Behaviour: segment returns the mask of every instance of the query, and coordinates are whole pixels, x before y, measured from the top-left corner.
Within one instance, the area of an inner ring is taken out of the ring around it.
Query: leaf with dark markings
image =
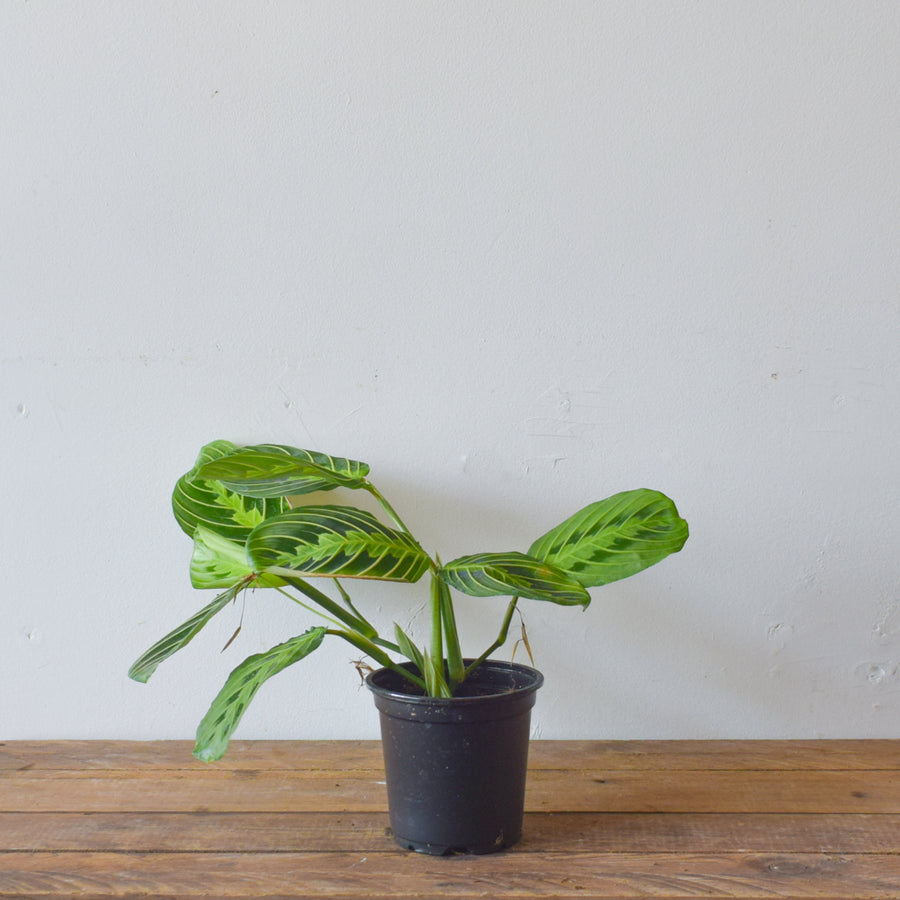
[[[431,560],[414,539],[407,534],[385,526],[368,512],[350,507],[324,506],[309,506],[296,509],[268,520],[256,528],[248,540],[247,547],[251,565],[258,570],[276,575],[303,574],[309,576],[327,576],[415,582],[428,570]]]
[[[207,462],[196,471],[195,478],[218,481],[228,489],[246,497],[271,498],[325,491],[340,487],[355,489],[365,486],[369,467],[363,462],[276,444],[263,444],[242,448]]]
[[[217,480],[200,478],[197,473],[211,461],[223,459],[239,451],[236,446],[227,441],[220,440],[209,443],[202,448],[194,467],[178,480],[172,494],[172,507],[175,517],[183,531],[193,538],[199,526],[239,544],[243,544],[253,528],[270,516],[284,511],[290,507],[285,498],[252,498],[230,490]]]
[[[251,579],[245,579],[217,596],[214,600],[181,625],[157,642],[143,654],[139,658],[131,667],[128,674],[133,680],[146,683],[155,671],[159,664],[187,645],[215,614],[222,610],[249,584]]]
[[[599,586],[628,577],[649,567],[681,549],[688,537],[688,524],[678,514],[673,502],[661,492],[639,489],[618,494],[585,507],[532,544],[529,555],[552,564],[568,572],[585,587]]]
[[[581,584],[568,573],[555,566],[518,552],[486,553],[461,557],[443,566],[438,572],[440,578],[450,586],[464,593],[477,597],[498,596],[516,596],[568,605],[587,606],[590,602],[590,596]]]
[[[231,736],[256,693],[264,682],[284,669],[304,658],[320,646],[326,632],[325,627],[315,627],[265,652],[249,657],[232,671],[198,728],[194,755],[205,762],[219,759],[225,753]]]

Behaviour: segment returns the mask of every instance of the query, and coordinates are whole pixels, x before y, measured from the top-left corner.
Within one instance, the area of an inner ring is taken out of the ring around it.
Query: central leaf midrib
[[[342,553],[353,558],[364,552],[377,559],[389,556],[408,556],[414,551],[408,546],[385,537],[357,532],[343,535],[335,533],[320,534],[316,543],[299,544],[287,558],[299,562],[328,560]]]

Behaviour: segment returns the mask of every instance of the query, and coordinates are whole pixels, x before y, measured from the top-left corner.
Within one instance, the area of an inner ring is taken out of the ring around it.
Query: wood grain
[[[113,897],[154,896],[235,898],[285,896],[346,897],[562,897],[675,897],[720,896],[750,898],[867,898],[895,896],[900,882],[900,864],[896,856],[800,854],[683,854],[587,853],[501,854],[485,857],[426,858],[414,854],[325,852],[260,854],[231,853],[79,854],[16,853],[0,855],[0,897],[92,896]]]
[[[236,742],[224,761],[208,766],[192,759],[189,742],[61,742],[0,743],[0,898],[271,898],[487,897],[508,898],[683,897],[900,898],[900,741],[535,742],[532,747],[524,838],[512,851],[485,857],[431,858],[405,852],[390,840],[380,746],[373,742]]]
[[[264,772],[255,770],[175,771],[18,771],[14,777],[0,774],[0,811],[63,812],[159,811],[204,812],[378,811],[386,808],[386,792],[381,771],[292,771]],[[891,813],[900,809],[900,772],[879,770],[855,771],[664,771],[540,770],[530,773],[525,809],[543,812],[715,812]]]
[[[248,852],[358,851],[368,853],[393,851],[387,813],[72,813],[0,813],[0,846],[11,851]],[[523,838],[515,853],[568,852],[644,852],[738,853],[750,848],[760,852],[842,853],[900,853],[900,815],[716,814],[526,813]]]
[[[681,741],[533,741],[530,746],[529,769],[684,770],[711,771],[725,769],[784,770],[850,770],[889,769],[900,770],[900,743],[896,740],[865,740],[865,752],[860,752],[861,741],[850,740],[794,741]],[[203,763],[191,757],[192,741],[10,741],[0,743],[0,771],[26,768],[40,770],[60,769],[73,771],[102,769],[117,770],[140,769],[144,771],[182,769],[193,771],[254,769],[259,771],[333,769],[337,759],[341,769],[382,769],[382,751],[378,741],[231,741],[226,757],[214,763]]]

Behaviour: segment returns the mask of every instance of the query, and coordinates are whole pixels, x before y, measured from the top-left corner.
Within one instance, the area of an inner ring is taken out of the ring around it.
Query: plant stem
[[[443,645],[442,624],[440,582],[436,572],[432,570],[431,577],[431,605],[430,609],[431,621],[431,634],[430,655],[435,664],[443,660]]]
[[[333,617],[326,615],[321,611],[307,605],[294,596],[276,587],[280,592],[305,608],[321,616],[338,627],[347,626],[354,632],[375,644],[398,654],[403,654],[398,644],[380,637],[374,627],[359,614],[351,615],[335,604],[331,599],[300,579],[286,579],[290,584],[333,613]],[[342,595],[349,600],[345,591],[341,588]],[[304,585],[307,590],[301,589],[300,584]],[[323,603],[323,599],[328,603]]]
[[[391,651],[400,654],[405,655],[398,644],[376,635],[370,638],[372,643]]]
[[[425,681],[405,668],[396,664],[371,641],[354,631],[328,629],[325,633],[340,637],[362,651],[384,667],[388,668],[422,689],[426,689]]]
[[[482,655],[466,668],[465,675],[468,676],[498,648],[506,642],[512,617],[517,605],[518,597],[513,597],[509,604],[499,633],[497,638],[494,642]]]
[[[465,666],[463,662],[452,599],[449,588],[446,584],[438,579],[445,642],[447,653],[447,664],[449,685],[451,692],[464,680],[466,675]]]
[[[397,653],[402,653],[398,644],[380,637],[375,628],[358,610],[352,602],[348,594],[338,580],[334,579],[337,586],[347,607],[360,621],[365,623],[370,631],[364,633],[373,643]]]
[[[398,528],[405,534],[415,540],[411,532],[388,501],[372,483],[366,481],[363,486],[379,503]]]
[[[337,578],[334,578],[334,581],[345,605],[353,615],[363,622],[375,633],[376,629],[368,621],[358,610],[353,603],[349,595]]]
[[[285,581],[297,590],[319,605],[335,618],[349,627],[354,631],[368,638],[377,637],[377,632],[367,621],[349,612],[329,597],[302,579],[293,577],[285,577]]]
[[[273,588],[293,602],[300,606],[304,609],[318,616],[337,627],[341,627],[342,623],[331,616],[305,602],[294,595],[288,592],[278,585]]]
[[[413,540],[421,550],[421,546],[410,530],[390,503],[372,482],[365,481],[362,487],[376,499],[399,530]],[[443,657],[443,650],[440,635],[435,645],[435,622],[437,622],[437,628],[440,629],[440,618],[435,619],[434,610],[434,604],[432,601],[432,641],[431,652],[434,659],[441,661]],[[399,653],[403,653],[397,645],[379,638],[377,634],[371,635],[372,641]],[[433,560],[431,560],[432,577],[434,577],[436,566]],[[437,646],[436,657],[435,654],[435,646]]]
[[[442,630],[443,611],[442,592],[443,583],[439,579],[437,573],[439,566],[434,560],[430,560],[431,580],[431,637],[430,648],[423,654],[425,666],[425,690],[431,696],[452,696],[452,691],[445,674],[444,657],[444,636]],[[421,549],[420,544],[389,502],[373,484],[367,481],[361,486],[377,500],[394,524]],[[453,636],[448,635],[448,640],[453,648],[453,658],[450,662],[455,662],[455,657],[460,657],[457,674],[460,682],[466,676],[462,668],[455,623],[452,619],[452,608],[450,608]],[[411,680],[416,680],[398,666],[398,670]],[[381,644],[385,643],[373,635],[372,640]]]
[[[452,690],[447,680],[444,662],[443,651],[441,584],[435,567],[431,568],[431,604],[430,608],[431,622],[431,636],[430,647],[423,653],[424,671],[426,690],[429,696],[436,697],[452,697]]]

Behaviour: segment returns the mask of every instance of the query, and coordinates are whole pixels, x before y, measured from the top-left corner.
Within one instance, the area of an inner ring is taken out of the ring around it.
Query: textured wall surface
[[[547,679],[535,713],[535,734],[546,738],[900,736],[900,378],[898,277],[900,6],[891,2],[393,2],[31,2],[0,7],[0,163],[0,382],[3,614],[0,642],[0,738],[187,737],[234,664],[312,625],[310,616],[280,596],[259,591],[216,620],[144,687],[124,677],[132,659],[211,598],[188,586],[189,542],[170,518],[169,491],[207,440],[278,441],[361,459],[424,544],[446,558],[481,550],[519,549],[585,503],[630,487],[655,487],[673,496],[693,531],[685,550],[631,580],[597,590],[587,612],[522,603],[531,647]],[[241,725],[240,737],[374,737],[378,721],[345,645],[330,645],[265,685]],[[422,629],[425,587],[357,586],[356,599],[382,624]],[[465,645],[480,651],[498,628],[503,600],[460,600]]]

